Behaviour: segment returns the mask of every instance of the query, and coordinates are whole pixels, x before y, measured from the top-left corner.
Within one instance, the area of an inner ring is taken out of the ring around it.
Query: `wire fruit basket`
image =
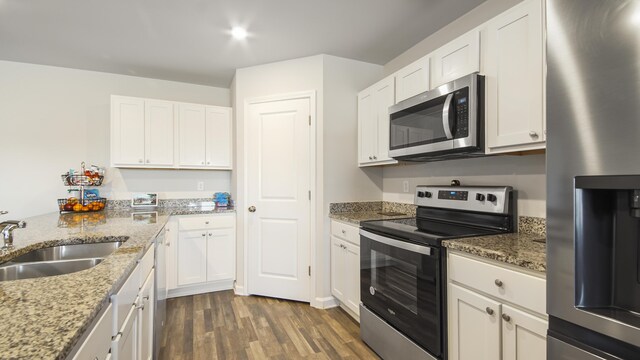
[[[104,177],[103,175],[98,175],[92,176],[77,174],[71,175],[67,174],[63,174],[61,177],[63,182],[65,186],[101,186],[103,181]]]
[[[59,209],[61,213],[70,212],[93,212],[103,210],[106,206],[107,198],[86,198],[84,199],[71,198],[67,199],[58,199],[58,203]]]

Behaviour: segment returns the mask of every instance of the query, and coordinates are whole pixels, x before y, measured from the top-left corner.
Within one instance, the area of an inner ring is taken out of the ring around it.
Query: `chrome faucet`
[[[2,236],[3,241],[3,245],[0,250],[5,251],[11,250],[13,247],[13,230],[17,228],[22,228],[26,227],[26,222],[22,221],[16,221],[11,220],[7,221],[0,222],[0,233]]]

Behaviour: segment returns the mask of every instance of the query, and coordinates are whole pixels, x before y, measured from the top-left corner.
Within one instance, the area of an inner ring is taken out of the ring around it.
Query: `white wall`
[[[244,111],[245,101],[252,98],[312,90],[316,90],[317,110],[316,116],[318,120],[322,119],[322,105],[323,101],[322,90],[322,56],[309,57],[246,68],[237,69],[234,80],[235,89],[234,94],[235,101],[233,105],[235,110],[236,130],[234,175],[237,187],[236,193],[237,215],[237,256],[236,289],[243,294],[245,290],[245,279],[244,248],[245,236],[244,225],[246,217],[246,209],[248,205],[242,190],[245,182],[244,141],[245,128],[244,123]]]
[[[0,210],[10,210],[10,218],[20,218],[50,212],[57,211],[56,199],[67,194],[59,176],[71,168],[80,168],[80,162],[105,166],[109,164],[109,123],[110,95],[114,94],[226,106],[230,106],[230,93],[228,89],[113,74],[4,61],[0,61],[0,161],[3,167],[0,179]],[[160,193],[161,198],[169,198],[210,196],[214,191],[230,191],[230,172],[183,170],[120,170],[111,168],[107,170],[106,184],[99,190],[108,197],[115,199],[129,199],[132,192],[148,191]],[[205,181],[205,192],[195,192],[197,181]]]
[[[316,92],[316,147],[317,157],[316,206],[317,218],[311,221],[315,221],[317,245],[312,251],[315,261],[314,270],[316,299],[312,299],[312,303],[331,296],[330,291],[330,258],[328,204],[335,201],[368,200],[380,199],[382,195],[382,169],[360,170],[357,165],[357,92],[376,80],[382,73],[382,66],[324,55],[286,61],[237,70],[233,84],[236,115],[236,153],[235,174],[237,187],[242,187],[245,181],[244,164],[244,106],[246,99],[312,90]],[[237,285],[238,291],[244,291],[244,247],[245,235],[243,226],[246,213],[244,209],[248,206],[240,189],[237,193],[238,208]]]
[[[546,187],[545,155],[529,155],[527,156],[498,156],[470,159],[453,160],[420,164],[401,165],[392,167],[385,167],[383,185],[383,200],[409,203],[413,203],[413,192],[416,185],[448,185],[452,179],[459,179],[463,185],[487,185],[512,186],[518,193],[518,215],[545,217]],[[402,185],[402,181],[409,181],[410,193],[404,193]]]

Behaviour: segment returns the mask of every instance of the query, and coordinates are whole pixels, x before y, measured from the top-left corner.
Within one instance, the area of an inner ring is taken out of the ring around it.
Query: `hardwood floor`
[[[380,359],[359,339],[359,325],[345,312],[339,308],[325,310],[315,309],[304,303],[253,296],[249,297],[235,296],[233,291],[226,291],[169,299],[167,303],[167,326],[162,338],[160,359],[174,360],[183,359]]]

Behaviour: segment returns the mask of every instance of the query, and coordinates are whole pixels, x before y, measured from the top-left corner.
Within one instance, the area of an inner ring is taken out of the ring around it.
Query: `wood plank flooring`
[[[234,295],[233,290],[169,299],[167,303],[167,322],[161,344],[160,359],[172,360],[185,359],[279,359],[380,359],[359,339],[359,325],[345,312],[339,308],[324,310],[312,308],[309,304],[255,296],[247,297]]]

